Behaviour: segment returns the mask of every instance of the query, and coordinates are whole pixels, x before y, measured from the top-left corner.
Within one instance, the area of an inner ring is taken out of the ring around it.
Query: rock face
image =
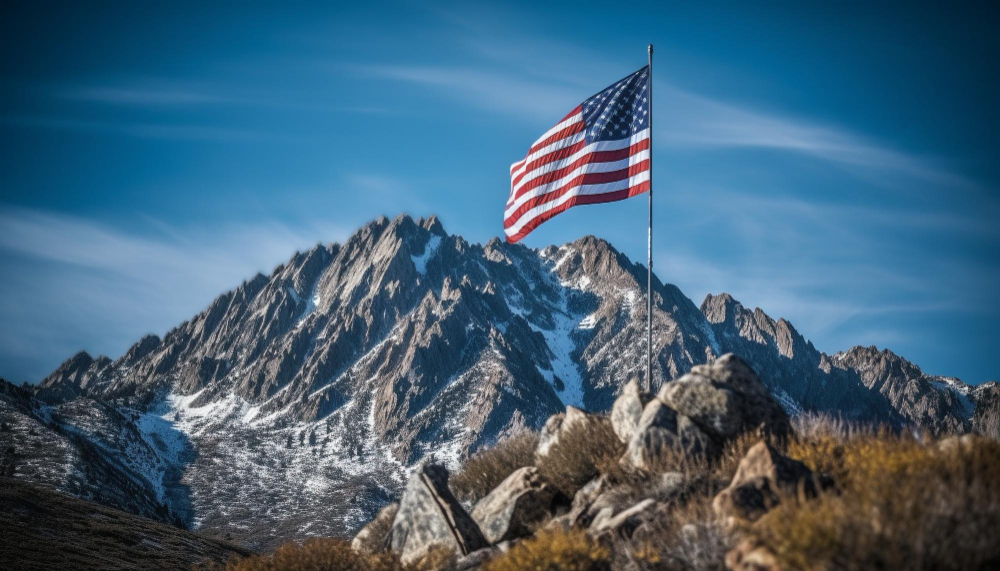
[[[727,353],[712,364],[695,366],[690,373],[664,385],[655,398],[647,403],[635,427],[631,428],[628,424],[632,410],[642,397],[635,387],[625,389],[612,410],[618,410],[622,432],[630,436],[626,457],[633,466],[643,469],[651,469],[670,461],[670,454],[680,454],[688,458],[710,458],[719,453],[727,441],[747,431],[757,431],[772,437],[785,438],[791,429],[787,414],[771,396],[750,367],[736,356]]]
[[[547,420],[541,431],[538,445],[536,451],[536,460],[547,456],[552,447],[559,443],[569,432],[589,424],[606,422],[606,420],[596,415],[588,413],[575,407],[568,406],[565,413],[559,413],[552,416]]]
[[[626,443],[630,442],[640,421],[645,407],[652,397],[640,390],[637,380],[632,380],[624,386],[621,392],[613,404],[610,417],[615,432],[622,441]]]
[[[466,555],[490,545],[473,519],[465,511],[451,493],[447,484],[449,472],[442,466],[430,464],[417,469],[409,480],[387,540],[387,545],[398,554],[404,563],[410,563],[422,557],[434,547],[442,547],[453,551],[458,555]]]
[[[721,443],[744,432],[760,428],[769,435],[784,438],[790,433],[791,427],[787,414],[772,397],[752,369],[740,358],[732,354],[726,354],[712,364],[695,366],[688,374],[663,386],[657,395],[658,399],[673,409],[690,418],[704,431]]]
[[[385,544],[399,508],[399,503],[394,502],[381,509],[373,520],[368,523],[356,534],[351,543],[352,549],[359,552],[368,553],[377,553],[387,548]]]
[[[615,514],[612,508],[606,508],[599,512],[590,525],[588,533],[597,537],[608,535],[616,535],[623,538],[629,538],[638,527],[655,511],[657,504],[655,500],[648,498]]]
[[[263,549],[310,534],[349,535],[399,493],[405,471],[434,456],[456,465],[465,455],[522,428],[537,429],[565,407],[608,412],[627,379],[644,375],[646,271],[602,240],[589,236],[561,246],[536,250],[495,239],[479,245],[447,233],[437,219],[400,218],[372,220],[342,243],[317,246],[219,296],[205,310],[161,336],[145,336],[117,360],[78,353],[39,384],[29,399],[39,441],[64,441],[68,432],[97,451],[120,477],[103,480],[122,483],[95,495],[91,473],[54,468],[48,475],[61,489],[83,496],[120,499],[145,496],[143,514],[164,504],[184,521]],[[974,388],[954,379],[927,376],[889,352],[857,348],[831,357],[820,353],[787,322],[747,309],[726,294],[707,297],[700,309],[676,288],[653,277],[653,390],[730,351],[748,362],[786,411],[827,411],[854,419],[917,423],[933,430],[966,429],[972,417],[1000,407],[996,383]],[[23,451],[16,477],[29,478],[54,449],[20,446],[0,431],[0,443]],[[618,410],[616,429],[627,435],[648,403]],[[698,428],[715,439],[730,428],[723,421],[713,433],[708,422]],[[697,423],[700,416],[675,409]],[[711,413],[727,411],[724,401]]]
[[[673,452],[693,458],[705,458],[715,455],[718,451],[718,446],[688,417],[675,411],[658,399],[653,399],[645,408],[626,452],[627,457],[633,466],[644,469],[651,469],[668,460],[668,453]]]
[[[817,494],[816,482],[811,471],[801,462],[784,456],[765,442],[760,442],[752,447],[741,461],[730,485],[716,496],[712,503],[714,511],[728,521],[755,521],[781,502],[783,495],[797,497],[811,497]]]
[[[527,535],[533,532],[536,526],[549,514],[556,491],[542,479],[536,467],[523,467],[514,472],[484,498],[478,502],[473,510],[472,515],[488,541],[493,544]]]

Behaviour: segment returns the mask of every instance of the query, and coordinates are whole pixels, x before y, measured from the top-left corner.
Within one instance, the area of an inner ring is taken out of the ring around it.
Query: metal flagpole
[[[651,333],[652,319],[652,230],[653,208],[653,193],[652,174],[653,158],[652,141],[653,137],[652,120],[653,116],[652,79],[652,68],[653,44],[648,44],[648,64],[647,95],[649,99],[649,119],[648,128],[650,129],[649,140],[650,167],[648,201],[648,245],[647,306],[647,384],[646,391],[652,391],[652,337]]]

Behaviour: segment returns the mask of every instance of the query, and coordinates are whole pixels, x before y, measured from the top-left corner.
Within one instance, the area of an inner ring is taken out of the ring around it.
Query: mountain
[[[117,360],[78,354],[41,382],[27,399],[39,426],[35,429],[77,433],[131,481],[144,484],[151,507],[161,501],[184,525],[231,534],[248,546],[267,546],[301,535],[347,535],[398,492],[408,467],[430,456],[453,465],[470,452],[524,427],[535,428],[568,405],[606,411],[626,381],[644,376],[646,270],[602,240],[589,236],[562,246],[535,250],[494,239],[483,246],[446,233],[438,220],[401,217],[371,221],[342,244],[321,245],[296,255],[267,276],[259,274],[217,299],[204,311],[162,337],[146,336]],[[959,380],[925,376],[913,365],[887,351],[857,348],[831,356],[820,353],[785,320],[774,321],[761,310],[749,311],[727,294],[707,297],[700,309],[677,288],[653,278],[654,388],[728,351],[745,357],[789,412],[826,411],[850,419],[922,426],[934,431],[964,431],[989,400],[980,397],[994,388],[970,387]],[[34,458],[20,463],[14,476],[37,474]],[[57,488],[80,494],[62,478],[52,477]],[[6,418],[15,407],[5,397],[0,412]]]

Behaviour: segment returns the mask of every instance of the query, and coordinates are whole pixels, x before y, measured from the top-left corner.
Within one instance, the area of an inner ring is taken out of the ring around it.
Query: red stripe
[[[583,185],[616,182],[627,179],[640,173],[649,170],[650,166],[649,158],[624,169],[613,171],[594,173],[586,173],[575,177],[566,184],[550,192],[529,200],[517,208],[514,213],[507,217],[504,222],[504,227],[508,228],[516,223],[522,215],[533,208],[557,199],[574,189]]]
[[[515,234],[506,238],[509,243],[517,243],[533,230],[546,221],[572,207],[579,205],[604,203],[622,200],[647,192],[650,187],[650,181],[645,181],[629,188],[604,194],[575,196],[565,203],[532,219]]]
[[[526,155],[527,156],[540,150],[551,144],[585,130],[586,124],[581,120],[581,121],[568,126],[532,146]]]
[[[546,164],[571,156],[588,145],[585,139],[571,145],[544,155],[527,164],[525,168],[522,172],[512,179],[512,186],[517,184],[526,174]]]
[[[619,161],[649,148],[649,138],[640,141],[630,147],[611,151],[599,151],[586,154],[567,166],[550,172],[531,180],[521,187],[511,199],[516,199],[531,190],[558,180],[582,165],[593,163]],[[530,171],[525,170],[525,174]]]

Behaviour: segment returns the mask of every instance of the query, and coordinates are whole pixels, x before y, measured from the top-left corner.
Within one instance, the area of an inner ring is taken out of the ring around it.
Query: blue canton
[[[588,99],[581,106],[586,129],[586,140],[588,144],[597,141],[617,140],[627,138],[649,126],[648,75],[648,67],[644,67]]]

